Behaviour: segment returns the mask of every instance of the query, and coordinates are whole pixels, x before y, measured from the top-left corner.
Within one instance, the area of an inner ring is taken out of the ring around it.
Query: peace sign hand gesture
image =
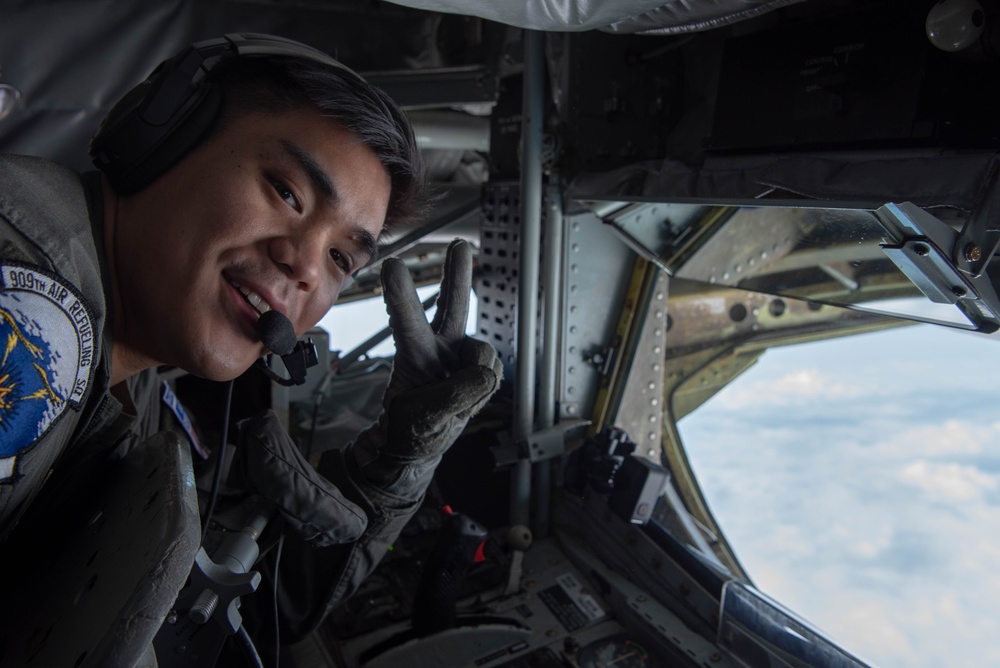
[[[490,398],[501,384],[502,366],[492,345],[464,335],[468,313],[472,274],[472,250],[465,241],[456,240],[448,247],[436,315],[428,322],[405,264],[397,258],[386,259],[382,268],[384,295],[396,349],[390,380],[383,399],[383,413],[380,419],[385,439],[377,454],[370,452],[360,458],[370,464],[377,458],[380,470],[385,465],[396,468],[443,454],[459,435],[467,422]],[[385,480],[387,471],[382,471],[377,477]],[[375,469],[365,472],[370,479]],[[397,478],[397,471],[387,477]]]

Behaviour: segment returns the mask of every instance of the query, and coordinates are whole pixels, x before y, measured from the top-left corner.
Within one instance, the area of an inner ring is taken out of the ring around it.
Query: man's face
[[[390,177],[373,152],[354,135],[316,111],[303,109],[277,115],[251,114],[230,121],[153,184],[133,196],[120,199],[109,261],[115,274],[120,305],[115,308],[115,345],[161,364],[175,365],[201,376],[221,381],[239,375],[266,351],[257,334],[256,323],[260,311],[274,308],[290,319],[299,335],[315,324],[333,304],[348,277],[370,259],[385,218],[390,192]]]

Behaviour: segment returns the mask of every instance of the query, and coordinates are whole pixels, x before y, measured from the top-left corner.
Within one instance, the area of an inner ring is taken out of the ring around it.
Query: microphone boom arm
[[[305,383],[307,369],[318,364],[318,354],[310,336],[303,340],[297,341],[291,352],[280,357],[290,377],[284,378],[277,374],[268,364],[263,357],[258,359],[255,364],[269,379],[283,386],[301,385]]]

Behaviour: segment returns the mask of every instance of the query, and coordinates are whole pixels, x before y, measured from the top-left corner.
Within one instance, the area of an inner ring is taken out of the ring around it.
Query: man
[[[0,549],[14,555],[21,539],[43,524],[91,469],[111,457],[138,419],[132,389],[143,371],[168,364],[212,380],[232,380],[268,351],[258,331],[258,317],[271,309],[285,315],[299,336],[326,314],[350,275],[374,259],[377,241],[387,228],[417,211],[421,191],[419,157],[406,116],[389,98],[338,63],[304,46],[265,36],[230,36],[183,51],[122,100],[95,137],[90,152],[103,173],[82,176],[36,158],[6,157],[0,161],[0,436]],[[312,542],[288,545],[306,601],[293,625],[304,632],[352,591],[373,567],[418,505],[439,458],[500,384],[500,365],[490,346],[463,336],[471,274],[470,249],[459,242],[449,249],[438,314],[428,325],[402,262],[386,260],[382,275],[397,351],[381,418],[343,454],[331,453],[319,466],[324,493],[340,497],[342,512],[302,520],[308,505],[292,493],[267,499]],[[273,482],[258,464],[294,448],[271,414],[244,423],[240,433],[242,482],[258,493]],[[319,521],[330,528],[323,536],[309,535]]]

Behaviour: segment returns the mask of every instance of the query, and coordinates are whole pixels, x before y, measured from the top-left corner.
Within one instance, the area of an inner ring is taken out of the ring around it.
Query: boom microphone
[[[257,360],[255,364],[268,378],[284,386],[300,385],[305,382],[307,368],[318,364],[318,357],[314,344],[310,338],[298,342],[293,326],[288,317],[271,309],[260,316],[257,323],[258,334],[265,346],[280,357],[289,374],[289,378],[283,378],[272,371],[263,358]]]
[[[291,353],[296,343],[296,335],[292,324],[288,318],[276,310],[269,310],[260,316],[257,323],[258,333],[263,343],[273,352],[281,356]]]

